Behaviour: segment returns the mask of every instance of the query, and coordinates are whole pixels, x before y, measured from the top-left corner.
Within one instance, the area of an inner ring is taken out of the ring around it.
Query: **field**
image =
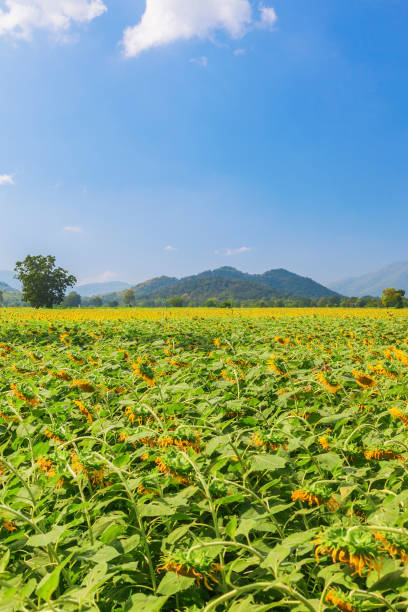
[[[408,316],[405,311],[320,309],[236,310],[172,310],[115,309],[36,311],[28,309],[0,309],[0,611],[206,611],[259,612],[269,610],[323,611],[408,610]]]

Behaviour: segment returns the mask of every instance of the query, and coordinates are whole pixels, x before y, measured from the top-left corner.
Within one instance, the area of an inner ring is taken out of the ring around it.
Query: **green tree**
[[[23,300],[34,308],[45,307],[51,308],[55,305],[59,304],[63,301],[67,288],[76,284],[77,280],[74,276],[68,273],[65,269],[55,266],[55,257],[50,255],[46,256],[39,255],[35,256],[28,255],[24,260],[16,262],[15,270],[15,276],[22,284]]]
[[[135,297],[134,293],[132,289],[129,289],[125,291],[123,298],[123,304],[127,306],[134,306],[135,302]]]
[[[383,290],[381,299],[384,306],[388,308],[390,307],[399,308],[403,308],[403,298],[405,295],[405,290],[399,289],[401,290],[396,290],[395,288],[391,287]]]
[[[66,307],[79,307],[81,304],[81,295],[74,291],[72,291],[64,298],[63,305]]]
[[[184,304],[184,300],[182,296],[174,296],[169,299],[167,303],[168,303],[169,306],[176,307],[182,307]]]
[[[4,301],[4,297],[3,292],[4,291],[0,290],[0,306],[2,306]]]
[[[101,297],[99,296],[94,296],[90,298],[89,303],[90,306],[99,307],[100,307],[103,305],[103,301]]]
[[[207,307],[216,307],[217,305],[217,299],[215,298],[211,298],[207,299],[204,305]]]

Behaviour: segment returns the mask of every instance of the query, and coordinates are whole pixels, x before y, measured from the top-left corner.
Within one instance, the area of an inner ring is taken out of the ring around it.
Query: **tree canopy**
[[[403,308],[403,298],[405,295],[405,290],[402,289],[398,290],[392,287],[383,290],[382,297],[381,299],[384,306],[388,308],[388,307]]]
[[[67,288],[76,284],[77,280],[73,275],[69,274],[66,270],[55,265],[55,257],[50,255],[44,256],[40,255],[34,256],[29,255],[22,261],[17,261],[15,268],[15,276],[22,284],[23,300],[27,303],[36,308],[43,307],[51,308],[55,305],[59,304],[63,301]]]
[[[64,299],[63,304],[64,306],[69,308],[72,307],[79,307],[81,304],[81,295],[79,294],[75,291],[71,291]]]

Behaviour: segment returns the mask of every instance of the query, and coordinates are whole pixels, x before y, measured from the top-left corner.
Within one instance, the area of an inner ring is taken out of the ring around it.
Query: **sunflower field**
[[[320,309],[235,310],[197,309],[152,310],[132,309],[58,310],[0,309],[0,611],[204,612],[321,611],[408,610],[408,317],[405,311]]]

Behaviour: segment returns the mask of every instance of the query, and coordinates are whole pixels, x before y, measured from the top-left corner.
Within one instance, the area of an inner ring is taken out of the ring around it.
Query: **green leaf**
[[[50,573],[52,574],[46,574],[40,582],[36,590],[36,594],[41,598],[47,601],[49,601],[53,592],[57,589],[59,582],[60,574],[65,565],[69,562],[74,553],[72,553]]]
[[[67,526],[56,526],[49,532],[45,534],[37,534],[29,537],[26,543],[28,546],[37,547],[44,547],[50,544],[57,542],[63,532],[67,530]]]
[[[112,560],[121,554],[113,547],[111,546],[104,546],[96,551],[93,555],[88,558],[96,564],[102,563],[106,563]]]
[[[152,595],[146,595],[142,593],[134,595],[125,602],[124,608],[124,612],[159,612],[169,597],[167,596],[156,597]]]
[[[235,514],[230,520],[226,526],[225,530],[227,535],[232,539],[233,539],[237,528],[237,517]]]
[[[338,467],[342,465],[342,459],[335,453],[330,452],[322,454],[316,456],[317,461],[322,468],[328,471],[331,471]]]
[[[7,549],[7,550],[2,556],[0,560],[0,573],[3,573],[5,570],[7,566],[10,556],[10,549]]]
[[[272,568],[276,571],[282,561],[290,554],[291,550],[290,546],[286,546],[279,544],[274,547],[274,549],[269,552],[266,558],[261,565],[261,567],[268,568]]]
[[[291,535],[284,539],[281,543],[287,546],[294,547],[311,541],[316,534],[316,530],[311,529],[311,530],[302,531]]]
[[[168,572],[163,578],[159,585],[158,590],[158,594],[170,596],[178,592],[185,590],[194,584],[195,580],[194,578],[179,575],[174,572]]]
[[[262,454],[257,454],[252,458],[251,462],[251,466],[250,470],[254,472],[255,471],[270,471],[274,470],[281,469],[286,465],[286,459],[282,457],[276,455]]]
[[[175,509],[166,504],[162,502],[151,502],[153,503],[139,505],[139,516],[143,517],[171,516],[175,513]]]

